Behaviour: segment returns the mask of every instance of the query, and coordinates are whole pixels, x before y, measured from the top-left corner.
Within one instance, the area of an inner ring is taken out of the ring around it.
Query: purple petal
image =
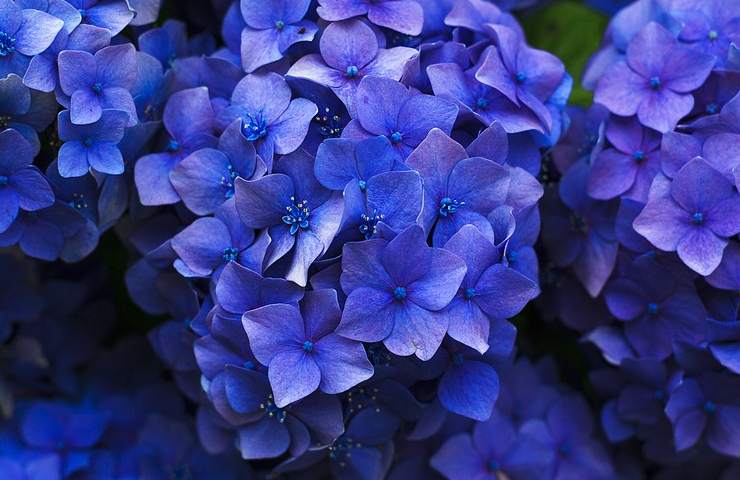
[[[303,320],[298,309],[286,304],[272,304],[249,311],[245,313],[242,320],[244,328],[249,338],[252,351],[256,359],[264,365],[269,365],[277,354],[301,351],[301,346],[306,339]]]
[[[309,395],[318,388],[321,378],[321,372],[312,357],[305,352],[299,346],[295,349],[281,351],[272,357],[268,374],[271,386],[275,396],[275,403],[277,407],[282,408]]]
[[[361,343],[349,340],[334,334],[329,334],[316,343],[313,357],[321,372],[321,381],[319,387],[323,392],[331,394],[341,393],[370,378],[373,374],[373,368],[368,360],[364,349]]]
[[[461,365],[450,368],[441,379],[438,389],[439,400],[445,408],[454,413],[479,421],[484,421],[490,419],[499,391],[499,380],[495,369],[489,365],[481,362],[464,360]]]

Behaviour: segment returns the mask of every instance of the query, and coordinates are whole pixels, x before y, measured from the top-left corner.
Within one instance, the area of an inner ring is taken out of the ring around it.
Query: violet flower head
[[[587,190],[590,196],[596,199],[607,200],[618,196],[641,202],[647,201],[649,189],[654,177],[658,174],[661,165],[660,146],[661,136],[653,130],[641,126],[635,118],[626,119],[614,116],[607,126],[605,134],[613,148],[606,148],[597,155],[590,171]]]
[[[159,153],[150,153],[140,158],[135,165],[135,181],[142,204],[147,205],[165,205],[177,203],[180,197],[170,181],[170,173],[183,159],[196,150],[217,145],[217,139],[213,136],[214,124],[214,114],[207,87],[198,87],[180,91],[170,97],[165,107],[163,121],[167,136],[163,140],[165,152]]]
[[[52,97],[38,92],[33,91],[24,85],[22,80],[18,75],[10,74],[4,78],[0,79],[0,129],[11,128],[20,133],[31,145],[36,156],[41,149],[38,133],[44,131],[55,120],[57,107]]]
[[[500,92],[476,79],[477,65],[465,71],[457,63],[435,63],[426,69],[435,95],[455,101],[461,107],[461,116],[467,115],[472,116],[488,127],[495,121],[499,121],[507,133],[516,133],[529,130],[545,131],[546,127],[530,109],[517,105]]]
[[[405,159],[424,139],[434,127],[449,135],[456,120],[459,108],[450,101],[436,97],[412,92],[400,83],[389,79],[369,76],[361,80],[357,93],[357,117],[346,126],[343,132],[343,138],[355,138],[360,139],[382,135],[389,139],[401,159]]]
[[[340,193],[325,189],[314,177],[314,159],[302,149],[282,158],[277,164],[274,173],[255,180],[237,178],[235,200],[241,221],[249,228],[265,229],[270,242],[265,255],[263,269],[274,266],[284,272],[285,278],[302,286],[306,286],[308,270],[312,263],[326,251],[334,237],[341,221],[343,204]],[[277,264],[284,257],[284,261]]]
[[[415,50],[407,47],[379,48],[378,38],[371,28],[358,19],[329,24],[321,38],[320,47],[321,54],[311,54],[299,59],[290,69],[286,75],[311,80],[330,88],[342,101],[354,118],[357,114],[356,101],[357,90],[361,80],[366,76],[376,76],[398,81],[402,77],[406,64],[419,53]]]
[[[678,253],[679,258],[690,268],[701,275],[709,275],[718,267],[729,238],[740,233],[740,196],[732,184],[719,172],[713,168],[703,158],[696,158],[684,166],[675,176],[671,185],[669,195],[651,199],[634,222],[634,229],[661,250]]]
[[[254,238],[254,232],[250,229],[243,226],[239,220],[233,201],[224,204],[218,209],[213,217],[204,217],[196,220],[172,239],[172,247],[181,260],[175,262],[175,267],[184,277],[207,277],[211,275],[217,277],[222,267],[231,262],[236,262],[253,266],[261,262],[261,256],[257,262],[250,258],[247,248],[252,245]]]
[[[422,32],[424,21],[424,12],[421,5],[413,0],[320,0],[317,12],[323,19],[331,22],[344,20],[363,15],[367,15],[368,20],[374,24],[383,27],[408,35],[415,36]]]
[[[736,14],[740,9],[740,3],[736,0],[725,1],[715,0],[709,0],[705,2],[694,2],[693,8],[687,6],[683,12],[679,12],[678,16],[684,23],[683,27],[678,36],[679,40],[702,52],[713,55],[716,59],[716,67],[723,67],[727,63],[729,49],[731,44],[740,42],[740,20]]]
[[[212,213],[221,205],[234,196],[236,179],[238,177],[249,179],[263,174],[266,168],[257,155],[253,145],[241,133],[241,120],[235,120],[222,134],[218,142],[218,148],[206,148],[195,151],[176,166],[170,173],[170,181],[185,205],[193,212],[200,215],[206,215]]]
[[[62,177],[79,177],[88,173],[91,169],[98,172],[114,175],[121,175],[124,171],[124,161],[118,145],[124,137],[124,133],[129,117],[127,112],[119,110],[103,110],[99,119],[91,124],[81,125],[72,124],[70,110],[63,110],[58,117],[58,130],[60,140],[64,142],[58,153],[58,168]]]
[[[559,397],[549,408],[544,420],[530,420],[520,427],[520,434],[529,434],[550,449],[553,458],[548,475],[556,478],[572,476],[576,478],[611,478],[614,473],[608,454],[599,442],[594,441],[594,428],[592,415],[587,403],[580,395],[570,394]]]
[[[525,45],[519,33],[507,27],[499,25],[488,25],[497,39],[497,47],[488,50],[484,61],[476,75],[476,79],[498,91],[516,105],[522,104],[533,112],[545,128],[548,133],[553,125],[552,115],[544,104],[555,91],[565,75],[565,68],[561,61],[550,53],[532,48]]]
[[[500,263],[501,252],[473,225],[465,225],[447,241],[444,248],[465,260],[467,267],[466,273],[458,292],[444,311],[449,319],[448,336],[482,353],[487,352],[489,333],[493,325],[495,330],[509,326],[507,320],[520,312],[526,304],[539,294],[539,288],[535,282],[516,271]]]
[[[336,398],[317,392],[300,401],[283,408],[277,406],[266,374],[234,365],[227,365],[223,374],[216,377],[209,385],[209,393],[219,414],[234,423],[237,428],[237,446],[243,458],[248,460],[279,457],[288,450],[294,456],[302,455],[311,444],[322,447],[330,444],[344,432],[341,402]]]
[[[0,77],[4,77],[13,72],[20,76],[24,75],[32,58],[47,49],[64,26],[64,22],[60,19],[45,12],[33,9],[25,9],[12,0],[1,0],[0,9]]]
[[[475,424],[471,433],[460,433],[450,437],[431,458],[431,465],[450,480],[463,480],[475,478],[514,478],[528,480],[540,479],[544,470],[550,466],[553,458],[553,453],[537,442],[535,438],[527,434],[519,433],[510,418],[499,411],[495,411],[488,421]]]
[[[407,160],[407,165],[420,173],[424,182],[425,199],[424,203],[423,222],[425,229],[433,233],[433,245],[442,247],[463,225],[473,224],[493,240],[493,230],[486,216],[507,200],[511,179],[506,168],[491,160],[480,157],[469,158],[464,148],[438,129],[433,129],[426,138],[411,154]]]
[[[448,328],[448,317],[440,311],[453,299],[465,275],[466,269],[464,261],[448,251],[427,246],[424,232],[419,226],[410,226],[389,242],[379,239],[345,244],[343,255],[341,285],[348,297],[337,332],[344,337],[365,342],[382,342],[391,352],[401,356],[415,355],[422,360],[429,360],[438,349]]]
[[[674,279],[668,269],[658,263],[652,254],[646,254],[637,258],[625,269],[623,274],[608,283],[605,289],[604,296],[610,312],[620,320],[626,322],[625,331],[628,340],[637,353],[644,357],[665,358],[672,354],[673,341],[683,341],[695,344],[704,339],[704,322],[706,312],[693,286]]]
[[[376,175],[394,170],[396,166],[396,157],[393,147],[388,139],[382,136],[359,141],[348,139],[328,139],[319,146],[316,158],[315,173],[317,180],[325,187],[332,190],[343,191],[349,184],[356,184],[360,190],[364,190],[369,180]]]
[[[273,304],[245,313],[243,322],[254,354],[258,361],[268,367],[268,375],[275,397],[275,406],[282,408],[309,395],[317,389],[329,394],[336,394],[346,391],[372,376],[373,370],[361,343],[339,336],[334,331],[342,318],[335,290],[324,289],[307,292],[300,304],[300,309],[286,304]]]
[[[29,211],[36,211],[51,206],[54,202],[54,194],[48,182],[41,172],[32,164],[34,155],[31,145],[16,130],[8,129],[0,132],[0,233],[7,231],[15,221],[20,210]]]
[[[128,126],[134,126],[138,121],[137,112],[130,91],[136,81],[137,73],[136,49],[130,44],[108,46],[93,54],[83,51],[66,50],[59,54],[59,66],[60,84],[64,93],[70,96],[70,109],[72,122],[76,124],[90,124],[99,120],[104,109],[112,109],[123,110],[129,114]]]
[[[603,105],[616,115],[625,116],[636,115],[643,125],[663,133],[673,129],[680,120],[692,110],[694,102],[691,92],[699,88],[704,82],[714,66],[715,58],[686,46],[680,45],[671,33],[664,27],[652,21],[642,29],[629,43],[625,60],[620,60],[609,67],[600,80],[595,90],[594,101]]]
[[[707,372],[696,378],[689,378],[683,381],[670,395],[665,411],[673,426],[675,450],[682,451],[694,446],[703,436],[713,450],[734,457],[740,456],[740,440],[739,436],[740,408],[737,401],[740,388],[736,377],[712,372]]]
[[[259,155],[266,163],[268,170],[272,170],[274,154],[286,155],[297,150],[305,138],[311,121],[318,112],[317,105],[303,98],[291,99],[291,90],[284,78],[272,72],[265,74],[249,74],[236,85],[231,98],[231,104],[219,116],[219,121],[224,127],[237,118],[242,119],[242,133],[246,139],[253,143]]]
[[[242,17],[246,25],[241,34],[241,59],[243,68],[247,73],[251,73],[261,67],[280,60],[289,48],[296,43],[312,41],[319,28],[311,21],[303,20],[311,3],[311,0],[241,0],[240,5]]]

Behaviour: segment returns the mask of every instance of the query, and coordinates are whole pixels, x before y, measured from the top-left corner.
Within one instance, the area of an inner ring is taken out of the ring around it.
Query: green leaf
[[[520,19],[524,28],[528,42],[531,46],[551,52],[562,60],[575,81],[570,103],[586,107],[590,106],[592,99],[592,93],[581,87],[580,80],[587,62],[593,53],[598,49],[608,22],[608,18],[596,11],[578,2],[570,0],[566,0],[553,3],[539,10],[526,14]]]

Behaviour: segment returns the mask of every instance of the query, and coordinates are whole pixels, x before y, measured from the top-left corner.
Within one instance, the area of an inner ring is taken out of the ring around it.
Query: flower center
[[[708,39],[713,41],[717,39],[719,37],[719,33],[715,30],[713,29],[708,32]]]
[[[465,201],[460,201],[446,197],[440,201],[440,207],[438,212],[440,216],[446,217],[449,215],[454,214],[457,210],[461,208],[465,205]]]
[[[650,86],[653,90],[657,90],[660,86],[661,84],[661,80],[658,76],[654,76],[649,79],[649,82]]]
[[[267,416],[271,418],[275,418],[280,423],[284,423],[287,415],[285,411],[276,406],[273,401],[273,396],[269,395],[265,403],[260,404],[260,408],[266,412]]]
[[[85,18],[87,13],[86,10],[87,9],[78,9],[78,11],[82,18]]]
[[[520,72],[516,74],[515,79],[518,84],[523,84],[527,79],[527,78],[526,74]]]
[[[9,183],[9,179],[8,176],[2,175],[0,175],[0,186],[4,186],[8,184]]]
[[[400,301],[404,300],[407,296],[407,291],[405,287],[398,286],[400,287],[396,287],[393,293],[394,298],[399,301]]]
[[[374,236],[377,232],[377,223],[385,218],[384,214],[380,213],[376,210],[373,210],[372,214],[361,214],[361,223],[359,227],[360,233],[366,238],[364,239],[369,239]]]
[[[228,177],[226,176],[221,177],[220,184],[224,186],[226,190],[224,195],[226,199],[232,198],[235,192],[234,181],[240,174],[234,169],[233,165],[229,164],[227,168],[229,172]]]
[[[715,403],[709,400],[708,400],[704,403],[703,408],[704,412],[708,414],[712,414],[716,412],[716,408],[717,408]]]
[[[469,300],[473,298],[476,294],[476,292],[474,288],[468,288],[464,291],[463,295],[466,300]]]
[[[485,110],[488,106],[489,105],[489,101],[486,97],[482,97],[477,99],[476,103],[476,107],[481,110]]]
[[[280,31],[284,29],[285,27],[286,26],[284,21],[279,20],[275,22],[275,28]]]
[[[365,190],[367,186],[367,182],[364,180],[359,180],[358,183],[360,190],[363,191]]]
[[[659,305],[655,303],[649,303],[647,307],[647,313],[653,316],[656,315],[659,311]]]
[[[716,103],[709,103],[706,107],[705,109],[707,114],[713,114],[717,113],[718,109],[718,107]]]
[[[100,94],[101,94],[103,89],[101,83],[95,83],[92,87],[93,92],[99,95]]]
[[[644,152],[641,150],[639,150],[633,153],[633,159],[638,162],[641,162],[643,159],[644,161],[645,156]]]
[[[310,211],[306,200],[297,203],[294,196],[290,197],[292,204],[286,207],[287,214],[282,217],[282,221],[286,224],[290,226],[290,234],[294,235],[301,229],[309,229],[309,221]]]
[[[353,65],[347,67],[346,72],[347,76],[351,78],[355,77],[359,74],[359,70],[357,66]]]
[[[518,258],[518,252],[516,251],[511,251],[507,253],[507,259],[510,264],[514,264],[517,262]]]
[[[260,140],[268,135],[268,130],[267,121],[261,112],[259,112],[255,115],[247,114],[247,120],[242,120],[242,125],[241,129],[242,133],[248,141],[253,142]]]
[[[72,208],[78,211],[88,207],[88,205],[85,199],[83,194],[77,193],[72,193],[72,200],[67,204]]]
[[[659,402],[663,402],[665,400],[666,396],[665,392],[662,390],[656,390],[653,395],[654,399]]]
[[[6,56],[13,53],[15,49],[16,38],[11,36],[5,32],[0,31],[0,56]]]
[[[238,257],[239,252],[237,248],[233,247],[229,247],[225,249],[222,256],[223,260],[227,262],[236,261]]]
[[[704,218],[703,213],[699,212],[697,212],[692,215],[692,222],[697,225],[699,225],[703,224],[704,220]]]
[[[313,120],[318,123],[320,127],[320,132],[322,136],[329,138],[337,138],[341,136],[343,127],[341,123],[341,116],[337,114],[332,114],[331,109],[327,107],[322,110],[325,113],[317,115]]]
[[[179,143],[179,142],[174,139],[170,139],[166,148],[168,152],[175,152],[179,151],[181,147]]]
[[[86,137],[82,142],[84,146],[88,148],[92,146],[93,145],[93,141],[92,138],[88,137]]]
[[[309,340],[307,340],[303,343],[302,348],[305,352],[312,352],[314,347],[314,343]]]
[[[255,363],[250,360],[246,360],[243,364],[243,368],[244,368],[248,370],[254,370],[255,368]]]
[[[401,142],[403,138],[402,134],[400,132],[396,131],[397,132],[392,133],[390,137],[391,142],[395,144],[397,144]]]
[[[487,466],[490,471],[496,472],[500,470],[500,464],[497,460],[493,459],[488,462]]]

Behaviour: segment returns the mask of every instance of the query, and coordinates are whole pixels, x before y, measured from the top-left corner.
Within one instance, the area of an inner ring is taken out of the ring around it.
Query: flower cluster
[[[572,82],[558,58],[527,45],[515,17],[490,3],[464,0],[445,7],[442,2],[395,1],[362,3],[322,0],[314,10],[309,1],[243,1],[229,6],[222,29],[226,46],[211,56],[184,59],[200,76],[163,102],[164,151],[141,156],[132,168],[140,203],[152,208],[134,217],[128,238],[141,256],[125,278],[132,298],[147,312],[174,318],[150,333],[150,341],[188,398],[198,405],[197,430],[206,451],[219,454],[237,450],[245,460],[263,460],[275,474],[307,469],[330,470],[339,478],[383,478],[390,469],[394,445],[416,428],[419,442],[436,434],[446,416],[489,421],[499,396],[500,371],[512,361],[516,329],[509,321],[539,294],[537,258],[533,246],[538,237],[541,151],[559,139],[565,117],[563,112]]]
[[[587,64],[580,84],[594,93],[589,109],[567,105],[574,82],[560,58],[527,43],[533,0],[0,0],[0,477],[14,479],[140,479],[535,480],[740,477],[740,0],[591,0],[584,2],[612,16],[600,48]]]
[[[543,240],[550,268],[544,281],[554,290],[543,305],[598,349],[609,366],[596,367],[589,377],[602,400],[601,422],[608,439],[626,452],[634,438],[642,445],[646,464],[664,468],[671,479],[669,465],[680,464],[684,469],[716,464],[716,476],[740,456],[737,386],[737,329],[740,298],[740,242],[740,183],[740,122],[736,113],[740,104],[737,47],[740,36],[740,3],[694,2],[670,7],[658,2],[635,1],[611,19],[607,41],[591,60],[583,79],[594,91],[594,105],[586,111],[571,109],[573,123],[562,143],[553,149],[553,165],[563,178],[548,188],[543,216]]]

